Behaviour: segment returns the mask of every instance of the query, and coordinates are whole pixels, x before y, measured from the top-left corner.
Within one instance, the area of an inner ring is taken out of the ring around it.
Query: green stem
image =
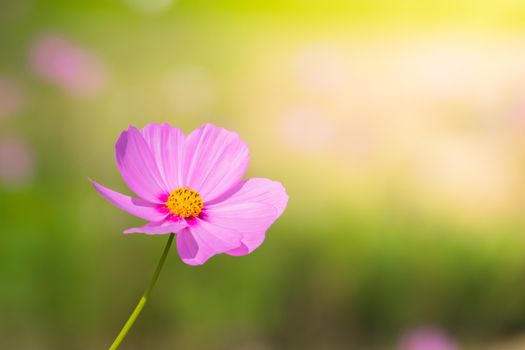
[[[163,266],[175,235],[171,233],[167,242],[161,257],[157,265],[156,269],[146,290],[134,310],[117,336],[108,350],[116,350],[131,328],[145,305],[155,285]]]

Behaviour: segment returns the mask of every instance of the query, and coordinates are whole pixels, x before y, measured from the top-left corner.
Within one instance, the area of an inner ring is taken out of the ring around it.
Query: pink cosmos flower
[[[458,350],[457,346],[454,341],[439,329],[431,327],[432,328],[417,328],[407,333],[401,340],[399,347],[400,350]]]
[[[68,93],[77,97],[88,97],[96,95],[103,89],[106,84],[106,72],[103,65],[99,59],[94,53],[72,41],[58,34],[46,34],[41,37],[32,45],[30,55],[30,64],[32,69],[37,75],[61,88]]]
[[[266,230],[283,212],[287,204],[288,197],[281,183],[262,178],[242,179],[250,162],[248,148],[236,133],[208,124],[195,130],[187,136],[179,129],[166,123],[160,125],[152,123],[140,130],[132,126],[122,132],[116,143],[116,163],[126,184],[140,198],[134,198],[111,190],[92,181],[96,190],[112,204],[129,213],[150,222],[141,227],[127,229],[124,233],[168,234],[177,233],[177,249],[182,260],[189,265],[201,265],[215,254],[224,253],[235,256],[249,254],[263,242]]]

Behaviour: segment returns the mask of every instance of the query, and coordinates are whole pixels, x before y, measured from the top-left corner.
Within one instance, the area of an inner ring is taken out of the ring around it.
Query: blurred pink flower
[[[9,78],[0,76],[0,119],[11,116],[19,111],[23,103],[23,96],[21,88],[17,82]]]
[[[177,232],[177,249],[182,260],[189,265],[201,265],[215,254],[224,253],[236,256],[248,254],[258,247],[264,240],[266,231],[285,209],[288,197],[281,183],[262,178],[242,179],[247,169],[249,161],[248,148],[236,133],[208,124],[197,129],[187,136],[180,130],[165,123],[161,125],[150,123],[142,131],[131,126],[121,134],[116,144],[116,163],[127,186],[141,198],[134,198],[115,192],[92,181],[97,191],[112,204],[129,213],[150,222],[142,227],[127,229],[124,233],[168,234]]]
[[[302,107],[297,107],[284,114],[279,126],[282,142],[291,149],[298,152],[309,155],[326,153],[333,147],[336,136],[335,124],[329,120],[324,113],[314,108]]]
[[[33,153],[30,147],[23,138],[12,136],[8,137],[0,138],[0,185],[10,189],[21,187],[28,184],[34,176],[35,164]]]
[[[418,328],[409,332],[402,338],[399,346],[399,350],[457,350],[458,348],[454,341],[447,336],[444,332],[436,328]]]
[[[42,78],[58,86],[72,95],[79,97],[93,96],[100,92],[104,87],[106,83],[106,76],[104,67],[94,54],[63,37],[55,34],[47,34],[42,37],[32,46],[30,54],[30,63],[34,72]]]
[[[521,87],[515,94],[512,98],[512,102],[511,106],[510,111],[511,120],[521,128],[525,127],[525,90]]]

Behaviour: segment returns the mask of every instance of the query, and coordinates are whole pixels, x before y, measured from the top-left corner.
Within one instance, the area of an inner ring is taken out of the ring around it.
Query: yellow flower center
[[[203,201],[199,193],[187,187],[184,188],[178,188],[171,192],[165,204],[171,213],[171,214],[176,215],[183,218],[196,217],[200,214],[204,206]]]

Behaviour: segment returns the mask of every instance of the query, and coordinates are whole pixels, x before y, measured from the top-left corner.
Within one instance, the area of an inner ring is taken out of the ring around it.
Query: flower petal
[[[121,209],[131,214],[148,221],[159,221],[164,219],[167,215],[157,209],[157,204],[151,203],[145,200],[139,198],[135,198],[116,192],[101,185],[90,179],[89,179],[98,193],[112,204]]]
[[[218,225],[236,230],[243,233],[242,246],[227,252],[230,255],[244,255],[249,253],[256,249],[265,239],[265,232],[282,213],[287,205],[288,200],[288,196],[283,186],[278,182],[262,178],[253,178],[243,182],[237,191],[223,201],[212,204],[207,207],[206,212],[209,217],[209,221]]]
[[[185,220],[182,220],[177,222],[167,220],[160,222],[155,222],[149,223],[141,227],[135,228],[131,228],[124,231],[125,234],[135,233],[156,234],[165,234],[176,233],[180,232],[185,229],[188,225]]]
[[[242,234],[234,230],[231,230],[212,224],[200,219],[196,219],[195,223],[182,231],[177,236],[177,247],[180,257],[186,264],[193,265],[198,265],[202,264],[215,254],[223,253],[233,249],[241,245]]]
[[[249,153],[246,144],[241,140],[237,134],[215,126],[207,124],[195,130],[186,138],[185,147],[184,174],[185,183],[182,186],[189,186],[193,189],[199,192],[205,201],[210,201],[224,193],[237,184],[241,179],[245,173],[249,162]]]
[[[135,127],[130,126],[127,131],[122,132],[116,143],[116,161],[123,179],[131,190],[143,199],[156,203],[160,203],[159,197],[169,191],[161,176],[154,157],[151,152],[149,147],[142,135]]]
[[[180,129],[171,126],[167,123],[160,124],[150,123],[143,128],[142,135],[148,144],[157,164],[160,174],[168,188],[168,193],[177,188],[182,187],[182,166],[184,155],[184,145],[185,135]]]

